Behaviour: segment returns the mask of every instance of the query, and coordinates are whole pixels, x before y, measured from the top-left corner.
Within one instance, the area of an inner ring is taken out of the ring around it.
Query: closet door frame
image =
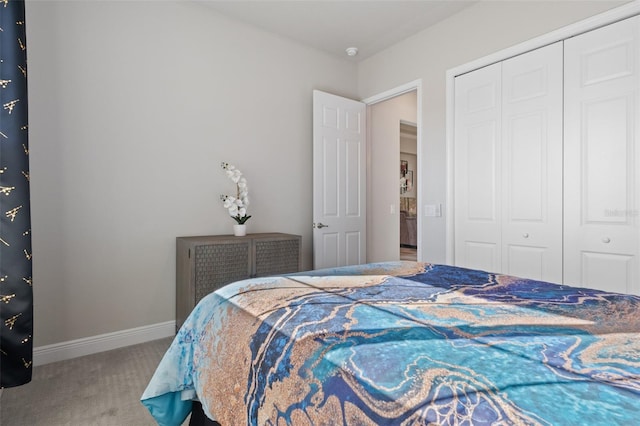
[[[610,10],[522,43],[448,70],[446,76],[446,133],[447,177],[447,202],[446,257],[446,264],[454,265],[455,254],[454,213],[455,215],[454,192],[455,184],[454,153],[455,77],[469,72],[539,48],[589,31],[636,15],[640,15],[640,2],[636,1]]]

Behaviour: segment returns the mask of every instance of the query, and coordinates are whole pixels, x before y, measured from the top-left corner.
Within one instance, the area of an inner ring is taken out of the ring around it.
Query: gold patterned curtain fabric
[[[32,361],[33,306],[32,285],[32,257],[30,216],[27,108],[27,62],[24,0],[0,0],[0,211],[0,387],[14,387],[31,381]]]

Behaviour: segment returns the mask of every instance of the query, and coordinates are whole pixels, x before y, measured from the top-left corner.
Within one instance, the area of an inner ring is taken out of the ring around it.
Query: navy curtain
[[[27,77],[25,27],[25,0],[1,0],[0,5],[0,292],[0,387],[14,387],[31,381],[32,363],[33,302],[32,287],[31,243],[28,148],[27,103]]]

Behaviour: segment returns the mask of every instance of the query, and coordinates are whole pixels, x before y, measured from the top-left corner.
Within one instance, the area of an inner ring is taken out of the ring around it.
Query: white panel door
[[[313,96],[313,226],[314,269],[359,264],[366,262],[366,175],[365,126],[366,107],[363,103],[315,90]]]
[[[454,152],[455,256],[454,263],[458,266],[497,272],[501,269],[500,261],[501,239],[500,235],[501,219],[500,201],[501,183],[499,177],[501,172],[500,153],[501,123],[501,79],[500,64],[495,64],[455,78],[455,131]]]
[[[502,66],[502,188],[502,273],[558,283],[562,283],[562,148],[563,56],[562,41],[503,61]]]
[[[639,259],[640,233],[639,228],[640,164],[640,18],[636,16],[617,23],[600,28],[570,39],[565,42],[565,234],[564,243],[565,283],[611,291],[640,294]]]

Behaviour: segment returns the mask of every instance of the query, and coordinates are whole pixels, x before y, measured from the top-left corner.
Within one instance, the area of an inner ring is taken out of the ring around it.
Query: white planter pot
[[[246,234],[246,224],[234,224],[233,227],[234,232],[234,236],[245,236]]]

